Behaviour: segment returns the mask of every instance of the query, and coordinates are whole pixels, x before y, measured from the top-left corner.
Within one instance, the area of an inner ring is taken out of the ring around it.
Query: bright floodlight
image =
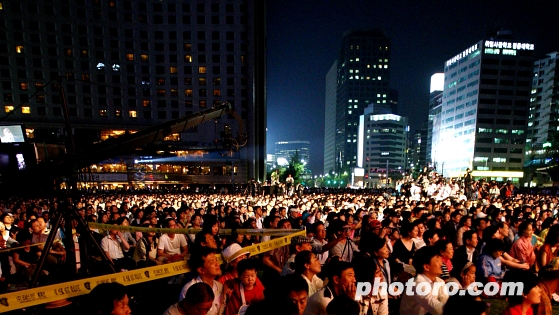
[[[283,166],[285,166],[289,164],[286,158],[281,157],[277,159],[277,161],[278,165]]]

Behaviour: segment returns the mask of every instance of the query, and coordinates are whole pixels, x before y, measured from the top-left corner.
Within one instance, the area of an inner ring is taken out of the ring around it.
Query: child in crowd
[[[227,305],[225,315],[244,314],[251,303],[264,299],[264,287],[256,275],[257,273],[257,262],[253,259],[244,259],[239,262],[237,266],[237,270],[239,278],[234,280],[230,289],[230,294]]]

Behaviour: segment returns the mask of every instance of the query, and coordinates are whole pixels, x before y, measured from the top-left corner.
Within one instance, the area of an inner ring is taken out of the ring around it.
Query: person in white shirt
[[[167,258],[167,260],[179,260],[184,258],[188,252],[187,242],[185,237],[183,234],[168,233],[161,235],[159,242],[157,255],[163,259]],[[166,227],[173,229],[177,228],[175,220],[171,219],[167,221]]]
[[[102,239],[101,243],[101,247],[104,252],[114,266],[116,271],[119,271],[131,269],[133,267],[127,259],[125,259],[124,252],[129,250],[130,246],[121,232],[117,230],[109,230],[109,234]]]
[[[220,315],[224,314],[226,303],[226,295],[224,292],[224,288],[222,284],[215,280],[221,273],[220,265],[217,259],[215,250],[207,247],[202,247],[192,254],[189,263],[190,268],[198,273],[198,277],[194,278],[185,285],[180,292],[179,301],[185,298],[189,290],[194,284],[202,282],[205,283],[211,287],[214,294],[214,298],[212,306],[206,315]]]
[[[197,314],[207,314],[211,310],[215,296],[211,287],[207,284],[203,282],[199,282],[192,285],[182,300],[170,306],[162,315],[174,315]]]
[[[413,260],[413,265],[416,270],[417,274],[414,287],[408,295],[407,287],[404,291],[400,307],[400,315],[423,315],[427,314],[436,315],[442,315],[444,306],[449,297],[445,290],[445,282],[438,277],[442,274],[442,258],[437,248],[430,246],[425,246],[417,251]],[[428,294],[418,294],[418,285],[421,283],[427,283],[427,286],[422,285],[420,288],[423,293],[426,289]]]
[[[254,217],[256,220],[256,225],[258,229],[262,229],[263,227],[263,222],[264,220],[263,215],[263,211],[261,206],[256,206],[254,209]]]

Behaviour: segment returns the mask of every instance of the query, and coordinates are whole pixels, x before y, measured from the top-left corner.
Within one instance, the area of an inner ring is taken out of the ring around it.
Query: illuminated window
[[[157,85],[165,85],[165,78],[157,78]]]
[[[129,110],[129,117],[132,118],[137,118],[137,111],[133,110]]]
[[[122,111],[120,109],[116,109],[118,110],[115,110],[115,117],[122,117]]]
[[[221,96],[221,90],[217,89],[214,89],[213,92],[213,96]]]
[[[185,62],[190,63],[192,62],[192,55],[185,55],[184,60],[185,58]]]
[[[193,90],[191,89],[185,89],[185,96],[193,96]]]
[[[198,73],[203,74],[207,73],[206,72],[206,67],[204,66],[199,66],[198,69]]]
[[[213,78],[213,84],[216,85],[220,85],[220,79],[219,77],[217,78]]]
[[[34,134],[35,130],[33,129],[25,129],[26,135],[28,139],[32,139],[34,138]]]
[[[14,110],[14,106],[12,105],[5,105],[5,112],[8,113],[12,112]]]
[[[24,46],[22,45],[17,45],[16,48],[16,52],[19,53],[23,53],[24,51]]]
[[[73,53],[72,49],[65,49],[65,55],[69,57],[70,57],[74,54]]]
[[[199,81],[199,85],[206,85],[206,79],[205,77],[201,77],[197,80]]]
[[[21,107],[22,111],[22,114],[31,114],[31,111],[29,106],[23,106]]]
[[[200,100],[199,103],[199,107],[206,107],[207,105],[207,101],[205,100]]]
[[[102,117],[108,117],[108,114],[106,109],[102,109],[100,110],[99,111],[99,115]]]
[[[187,51],[191,51],[192,49],[192,44],[188,43],[185,43],[184,46],[184,50]]]
[[[21,82],[20,85],[20,90],[28,90],[28,83],[26,82]]]
[[[100,139],[102,140],[106,140],[110,138],[115,138],[125,134],[126,132],[126,130],[101,130],[100,133]]]
[[[241,55],[240,57],[241,63],[245,63],[245,55]]]
[[[157,92],[157,96],[164,97],[166,93],[165,89],[158,89]]]
[[[134,54],[130,53],[128,54],[126,54],[126,59],[130,61],[133,61],[134,59]]]
[[[173,74],[177,74],[178,72],[178,67],[174,66],[170,66],[169,69],[170,73]]]
[[[3,2],[0,2],[0,10],[3,10]]]
[[[178,133],[174,133],[172,134],[167,136],[162,140],[165,141],[176,141],[176,142],[180,141],[180,134]]]
[[[146,54],[142,54],[141,57],[141,61],[145,62],[149,61],[149,55]]]
[[[171,89],[170,92],[171,96],[177,97],[178,95],[178,89]]]
[[[142,101],[143,107],[150,107],[151,103],[150,105],[150,100],[145,100],[145,99]]]

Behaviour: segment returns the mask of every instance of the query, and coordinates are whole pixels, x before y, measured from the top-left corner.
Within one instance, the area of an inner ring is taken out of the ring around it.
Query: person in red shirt
[[[538,280],[536,275],[529,271],[512,269],[507,272],[503,278],[503,282],[515,283],[519,282],[523,283],[522,295],[516,295],[517,292],[510,292],[515,290],[511,290],[509,289],[507,298],[510,305],[502,312],[502,315],[533,315],[533,311],[532,306],[541,302],[541,289],[538,285]]]
[[[239,278],[233,280],[233,283],[226,307],[225,315],[229,315],[244,314],[248,305],[254,302],[259,301],[264,299],[264,287],[256,275],[257,271],[257,262],[253,259],[244,259],[239,262],[237,266],[237,270]]]

